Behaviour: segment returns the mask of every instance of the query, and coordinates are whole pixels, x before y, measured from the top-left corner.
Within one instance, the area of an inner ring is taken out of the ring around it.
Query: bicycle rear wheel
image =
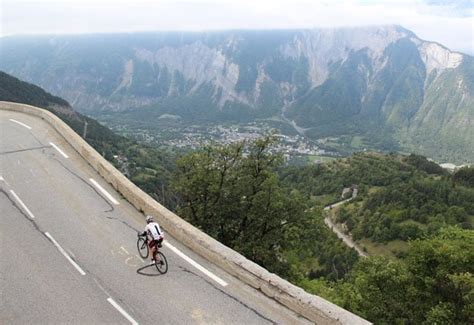
[[[157,269],[161,274],[165,274],[168,270],[168,265],[167,260],[164,254],[158,251],[156,256],[158,261],[154,263]]]
[[[143,237],[139,237],[137,241],[137,248],[140,256],[144,259],[145,259],[148,257],[149,253],[149,249],[146,241]]]

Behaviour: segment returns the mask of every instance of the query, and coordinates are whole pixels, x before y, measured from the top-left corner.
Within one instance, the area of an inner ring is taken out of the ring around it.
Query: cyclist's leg
[[[155,250],[154,256],[155,256],[154,258],[156,262],[160,262],[160,259],[158,253],[157,255],[159,247],[161,247],[161,244],[163,240],[162,238],[156,241]]]
[[[156,249],[156,244],[154,240],[151,240],[149,244],[149,248],[151,252],[151,261],[153,262],[155,261]]]

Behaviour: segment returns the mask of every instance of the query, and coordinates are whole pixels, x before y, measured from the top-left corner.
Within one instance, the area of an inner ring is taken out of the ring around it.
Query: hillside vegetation
[[[436,164],[416,155],[406,156],[371,154],[360,154],[325,165],[301,167],[284,167],[280,156],[269,153],[273,142],[269,139],[263,139],[253,143],[243,143],[226,147],[207,147],[184,156],[178,162],[178,167],[173,179],[173,187],[183,200],[178,209],[179,214],[212,236],[273,272],[277,273],[309,291],[322,296],[378,324],[430,324],[435,323],[470,324],[473,319],[474,294],[474,247],[473,216],[474,188],[469,186],[473,169],[467,168],[454,175],[448,174]],[[336,215],[339,221],[349,224],[357,239],[363,238],[374,243],[399,240],[402,249],[383,256],[358,257],[356,253],[344,246],[324,224],[322,209],[325,205],[341,200],[341,188],[356,185],[360,191],[355,201]]]
[[[455,225],[467,229],[472,229],[474,222],[474,189],[470,182],[472,168],[465,168],[452,175],[424,157],[413,154],[409,156],[366,154],[355,154],[349,158],[323,165],[295,168],[289,167],[281,173],[285,182],[298,189],[317,205],[327,205],[340,199],[342,189],[356,185],[358,189],[358,198],[339,208],[330,211],[335,221],[344,225],[344,229],[357,241],[361,241],[370,248],[375,246],[387,246],[395,254],[401,254],[407,246],[399,243],[437,233],[440,229],[449,225]]]

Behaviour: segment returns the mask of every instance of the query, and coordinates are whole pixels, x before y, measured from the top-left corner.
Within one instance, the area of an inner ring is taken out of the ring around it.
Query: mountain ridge
[[[471,107],[473,95],[468,81],[472,76],[472,61],[468,55],[452,51],[437,43],[421,40],[412,32],[398,25],[352,28],[291,30],[198,32],[191,33],[177,32],[14,38],[0,40],[4,54],[0,68],[23,79],[36,83],[68,100],[81,111],[93,115],[102,112],[119,114],[124,111],[143,114],[147,112],[152,120],[164,114],[178,115],[188,122],[252,121],[257,118],[277,117],[313,138],[344,135],[348,131],[386,144],[379,146],[395,148],[394,142],[409,150],[416,150],[438,159],[465,162],[474,160],[474,147],[468,144],[461,150],[449,150],[449,148],[465,146],[466,140],[474,137],[469,128],[474,117]],[[433,129],[435,139],[440,141],[442,152],[438,152],[433,141]],[[445,109],[454,97],[457,104]],[[456,132],[458,125],[465,134]]]

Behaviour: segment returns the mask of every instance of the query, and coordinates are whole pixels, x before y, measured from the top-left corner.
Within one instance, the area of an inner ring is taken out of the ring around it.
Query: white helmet
[[[148,215],[146,218],[146,222],[149,223],[147,222],[152,222],[153,220],[152,216]]]

